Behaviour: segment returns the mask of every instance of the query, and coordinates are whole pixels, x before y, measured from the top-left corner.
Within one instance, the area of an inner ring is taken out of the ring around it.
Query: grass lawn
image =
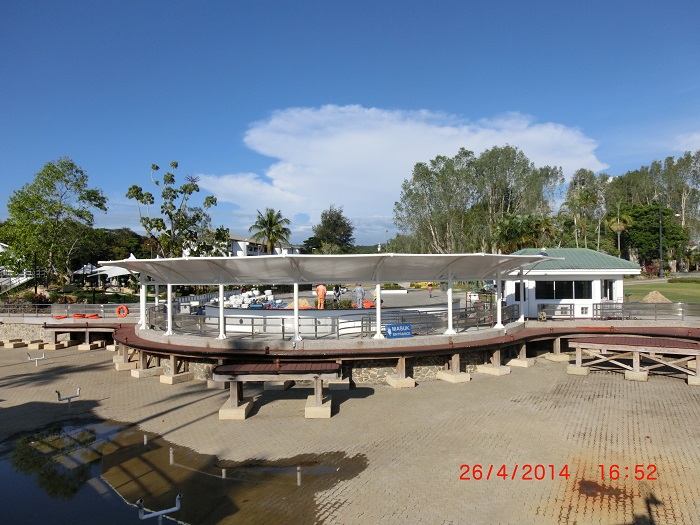
[[[636,302],[641,302],[642,298],[651,292],[655,290],[673,302],[694,303],[700,303],[700,284],[694,283],[677,283],[655,282],[648,283],[644,281],[633,281],[631,280],[624,283],[624,294],[631,294],[629,298],[625,297],[625,301]]]

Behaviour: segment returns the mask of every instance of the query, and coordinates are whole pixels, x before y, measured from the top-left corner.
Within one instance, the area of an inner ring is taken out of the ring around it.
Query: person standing
[[[334,295],[334,299],[335,307],[339,308],[340,301],[341,295],[341,289],[339,284],[335,284],[333,291]]]
[[[318,299],[318,309],[325,309],[325,298],[327,291],[327,287],[323,284],[319,284],[316,288],[316,292]]]
[[[364,300],[365,292],[363,287],[358,283],[356,287],[354,288],[353,292],[355,296],[356,300],[357,308],[360,309],[364,308]]]

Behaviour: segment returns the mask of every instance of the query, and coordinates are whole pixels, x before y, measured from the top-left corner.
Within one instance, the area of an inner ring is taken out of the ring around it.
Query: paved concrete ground
[[[156,378],[134,379],[126,372],[115,372],[109,351],[80,352],[73,348],[51,352],[37,366],[27,359],[26,349],[0,349],[0,439],[75,416],[91,416],[133,423],[174,443],[227,460],[281,460],[307,454],[346,458],[338,466],[355,461],[356,472],[314,492],[312,509],[294,519],[295,496],[267,486],[255,496],[270,499],[270,510],[282,504],[285,518],[261,521],[284,523],[383,524],[425,523],[429,524],[494,523],[595,524],[700,523],[700,388],[689,387],[679,376],[652,376],[647,383],[627,382],[619,372],[594,371],[587,377],[567,376],[564,364],[539,360],[532,369],[514,369],[507,377],[477,376],[468,384],[452,384],[435,381],[399,391],[382,385],[333,393],[336,411],[330,420],[304,420],[304,400],[311,390],[296,387],[287,392],[258,392],[262,401],[246,421],[219,421],[217,413],[228,393],[208,389],[201,383],[163,385]],[[72,396],[80,386],[81,394],[71,408],[57,402],[55,389]],[[620,480],[606,479],[616,472],[614,465],[619,465]],[[482,479],[475,479],[474,466],[483,468]],[[496,476],[503,465],[507,479]],[[634,480],[636,466],[644,481]],[[558,475],[566,467],[570,478]],[[241,510],[247,499],[235,502]],[[600,466],[608,473],[602,480]]]

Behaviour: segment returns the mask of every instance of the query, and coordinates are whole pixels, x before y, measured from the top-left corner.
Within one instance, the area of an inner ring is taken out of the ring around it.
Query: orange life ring
[[[126,317],[129,313],[129,309],[125,305],[121,305],[116,308],[116,313],[118,317],[122,318]]]
[[[91,314],[84,316],[89,319],[99,319],[101,316],[98,314]]]
[[[76,319],[85,318],[85,314],[73,314],[73,316],[72,317]]]
[[[67,315],[57,315],[53,317],[56,319],[66,319],[67,317]]]

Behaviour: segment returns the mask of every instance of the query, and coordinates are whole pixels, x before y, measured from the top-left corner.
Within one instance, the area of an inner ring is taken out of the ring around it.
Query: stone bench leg
[[[395,388],[411,388],[415,387],[415,380],[411,377],[406,377],[406,358],[402,356],[398,358],[396,370],[396,374],[387,375],[386,380],[389,385]]]
[[[648,381],[648,371],[642,371],[640,367],[640,352],[633,352],[633,371],[627,370],[625,372],[625,379],[632,381],[639,381],[644,382]]]
[[[242,381],[230,381],[230,389],[229,398],[219,410],[219,420],[241,420],[246,419],[253,405],[253,400],[243,402],[243,396]]]
[[[307,397],[305,409],[305,418],[315,419],[320,418],[326,419],[331,417],[332,397],[328,396],[324,398],[322,393],[323,383],[320,378],[314,378],[314,395]]]
[[[510,374],[511,371],[509,366],[501,366],[501,352],[500,348],[493,352],[491,359],[491,364],[477,365],[476,369],[477,373],[481,373],[491,375],[500,376]]]
[[[567,374],[572,375],[576,375],[587,376],[590,372],[590,368],[582,366],[582,347],[576,347],[575,364],[571,364],[567,366]]]
[[[453,354],[449,363],[449,370],[441,370],[437,372],[436,379],[454,383],[469,382],[471,379],[470,373],[461,373],[460,354]]]
[[[534,365],[536,361],[535,358],[527,358],[527,352],[526,354],[527,346],[525,343],[521,343],[517,358],[512,359],[508,362],[507,366],[513,366],[517,367],[528,368]]]

